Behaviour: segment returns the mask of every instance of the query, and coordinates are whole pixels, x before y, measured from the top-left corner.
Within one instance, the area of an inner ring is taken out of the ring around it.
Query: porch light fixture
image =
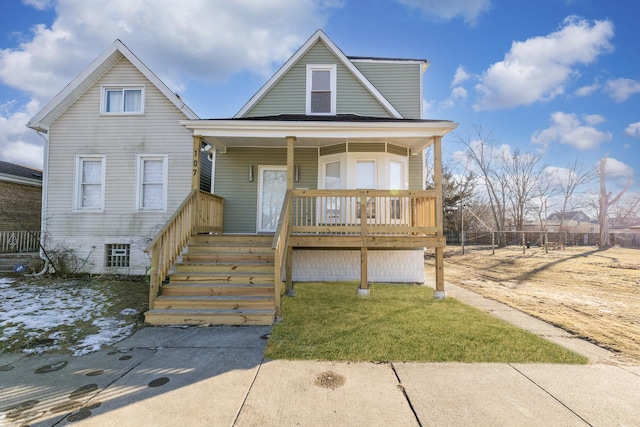
[[[294,168],[294,181],[297,182],[299,181],[299,166],[297,163]]]
[[[253,181],[253,165],[250,164],[248,168],[248,181],[251,182]]]

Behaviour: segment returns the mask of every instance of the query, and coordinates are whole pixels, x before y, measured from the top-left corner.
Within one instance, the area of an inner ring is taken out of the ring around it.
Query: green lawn
[[[357,295],[357,283],[300,283],[295,285],[296,298],[283,297],[283,321],[274,327],[264,356],[271,359],[285,359],[386,362],[393,361],[449,362],[567,363],[572,364],[587,364],[586,358],[451,298],[441,301],[434,300],[432,289],[424,286],[372,284],[369,297],[363,298]]]

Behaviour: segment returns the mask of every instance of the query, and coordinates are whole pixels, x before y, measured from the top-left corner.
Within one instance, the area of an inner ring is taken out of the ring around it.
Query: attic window
[[[336,65],[323,65],[307,64],[306,93],[306,113],[309,115],[336,115]]]
[[[102,96],[102,113],[109,114],[142,114],[144,111],[144,86],[122,86],[118,87],[103,87]]]

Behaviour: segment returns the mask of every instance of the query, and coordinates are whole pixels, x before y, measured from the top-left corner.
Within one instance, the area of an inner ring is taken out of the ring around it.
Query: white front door
[[[258,208],[257,223],[257,232],[275,232],[284,199],[286,194],[287,178],[287,173],[286,166],[259,166]]]

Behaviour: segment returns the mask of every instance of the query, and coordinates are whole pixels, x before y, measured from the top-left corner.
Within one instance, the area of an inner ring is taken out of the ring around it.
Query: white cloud
[[[634,169],[628,165],[614,158],[608,157],[606,159],[605,172],[608,176],[615,177],[629,177],[634,175]]]
[[[8,162],[40,168],[42,167],[43,157],[43,141],[34,131],[26,127],[27,122],[39,109],[39,104],[35,101],[30,102],[24,109],[15,111],[15,102],[11,101],[0,106],[0,158]]]
[[[543,152],[551,143],[558,143],[571,146],[578,149],[584,150],[597,148],[599,144],[611,140],[612,136],[610,132],[605,132],[597,130],[593,125],[601,123],[604,119],[597,115],[588,115],[584,117],[584,124],[576,114],[572,114],[560,112],[556,112],[551,115],[551,126],[547,129],[536,131],[531,138],[531,142],[542,146]]]
[[[625,134],[632,137],[639,138],[640,138],[640,122],[636,122],[631,124],[625,129]]]
[[[400,4],[420,10],[426,17],[434,19],[448,21],[460,16],[464,19],[465,23],[472,26],[475,25],[480,14],[489,10],[491,6],[491,0],[448,0],[444,1],[440,0],[397,0]]]
[[[458,86],[458,87],[453,88],[451,94],[452,94],[452,98],[457,98],[466,99],[468,95],[467,90],[462,87]]]
[[[464,68],[463,66],[458,66],[455,73],[451,86],[456,86],[465,81],[469,79],[471,76]]]
[[[52,26],[39,25],[32,28],[32,33],[15,49],[0,49],[0,81],[8,85],[28,92],[41,101],[50,99],[118,37],[153,70],[158,71],[162,79],[178,87],[184,84],[183,78],[214,82],[224,80],[236,73],[248,70],[263,76],[269,75],[300,46],[302,42],[326,22],[327,7],[341,4],[334,1],[326,3],[321,0],[284,0],[262,1],[187,0],[180,2],[169,0],[59,0],[55,2],[56,18]],[[50,3],[44,0],[31,0],[27,3],[35,7],[45,7]]]
[[[598,114],[594,114],[588,115],[588,114],[583,116],[585,123],[590,126],[595,126],[606,121],[604,117]]]
[[[487,110],[514,107],[520,105],[529,105],[535,102],[553,99],[565,92],[565,86],[572,76],[577,74],[575,66],[592,63],[601,55],[612,50],[610,40],[614,34],[613,23],[607,20],[591,22],[572,16],[565,19],[562,28],[546,36],[532,38],[522,42],[517,41],[512,43],[511,49],[505,56],[504,60],[493,64],[481,77],[481,82],[475,87],[479,93],[479,99],[474,108],[478,110]]]
[[[596,83],[578,88],[575,92],[575,96],[581,97],[585,97],[590,95],[596,91],[600,88],[600,84],[596,82]]]
[[[45,10],[53,6],[53,0],[22,0],[23,3],[27,5],[31,6],[38,10]]]
[[[605,86],[605,90],[614,101],[620,103],[625,101],[631,96],[637,93],[640,93],[640,82],[630,79],[622,78],[611,80],[606,82]]]

